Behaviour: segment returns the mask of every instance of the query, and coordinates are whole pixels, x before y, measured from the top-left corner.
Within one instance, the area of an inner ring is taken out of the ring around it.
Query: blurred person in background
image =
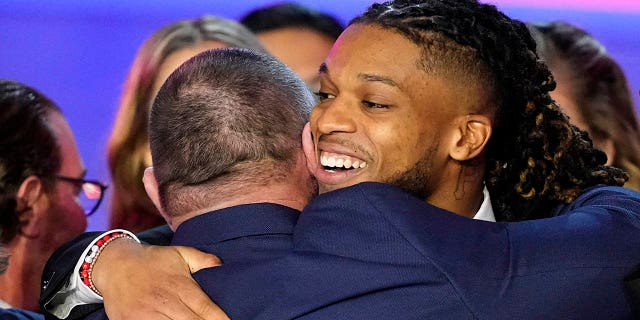
[[[34,311],[39,311],[40,280],[45,263],[55,249],[83,232],[87,225],[86,215],[94,213],[100,203],[106,186],[96,181],[84,180],[86,170],[80,156],[71,130],[58,106],[40,92],[21,83],[9,80],[0,80],[0,240],[9,258],[1,263],[6,269],[0,276],[0,308],[19,308]]]
[[[530,23],[528,26],[537,44],[537,52],[549,67],[557,83],[555,90],[550,93],[570,119],[573,124],[588,132],[596,147],[604,151],[608,158],[607,165],[617,166],[629,173],[630,178],[625,187],[640,191],[640,129],[631,93],[625,76],[621,68],[598,40],[581,28],[561,21],[550,22]]]
[[[344,29],[343,25],[333,16],[295,3],[281,3],[254,10],[241,19],[241,23],[255,33],[268,51],[277,58],[292,69],[316,92],[319,88],[318,69],[335,41]]]
[[[134,60],[126,81],[115,123],[108,144],[108,161],[113,187],[109,223],[111,228],[122,228],[136,232],[166,224],[145,192],[142,182],[144,168],[151,166],[151,161],[148,138],[148,120],[150,107],[157,92],[171,72],[189,58],[203,51],[224,47],[240,47],[265,52],[258,39],[242,25],[232,20],[213,16],[205,16],[197,19],[179,21],[166,26],[155,32],[143,43]]]

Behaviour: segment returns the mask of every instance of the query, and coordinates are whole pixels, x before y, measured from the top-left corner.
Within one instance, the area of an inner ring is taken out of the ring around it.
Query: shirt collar
[[[188,220],[181,224],[173,238],[173,245],[195,245],[201,243],[207,243],[223,241],[234,237],[245,236],[270,230],[274,232],[290,233],[297,219],[298,211],[287,207],[273,204],[261,203],[262,204],[243,205],[227,208],[204,214]],[[492,222],[496,221],[492,207],[489,192],[485,186],[483,192],[483,201],[473,219]],[[194,233],[201,236],[194,238]]]
[[[479,209],[476,213],[473,219],[487,221],[492,222],[496,222],[494,212],[492,206],[489,192],[485,186],[483,190],[483,201]]]
[[[270,233],[276,233],[291,234],[298,217],[299,211],[285,206],[269,203],[257,203],[234,206],[202,214],[184,221],[177,229],[173,237],[172,245],[194,246],[205,245],[241,237]]]
[[[12,306],[5,301],[1,299],[0,300],[0,309],[6,309],[13,308],[13,306]]]

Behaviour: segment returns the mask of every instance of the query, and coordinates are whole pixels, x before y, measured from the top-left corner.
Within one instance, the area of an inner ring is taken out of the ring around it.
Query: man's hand
[[[209,299],[191,276],[191,273],[204,268],[222,265],[217,257],[189,247],[163,247],[142,245],[126,239],[118,239],[109,244],[100,254],[92,272],[94,284],[104,297],[105,310],[110,319],[229,319],[223,311]]]

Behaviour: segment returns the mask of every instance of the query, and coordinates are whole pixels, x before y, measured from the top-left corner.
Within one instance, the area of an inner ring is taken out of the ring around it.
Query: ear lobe
[[[489,117],[481,115],[466,115],[461,121],[456,133],[454,136],[454,140],[450,152],[450,156],[457,161],[463,161],[470,160],[478,156],[484,149],[489,140],[492,132],[491,121]]]
[[[27,177],[21,184],[16,195],[17,204],[16,211],[18,212],[20,225],[20,234],[32,238],[37,238],[40,232],[39,225],[40,215],[46,214],[46,208],[48,208],[48,201],[50,201],[44,191],[44,187],[42,181],[39,177],[31,175]]]
[[[303,128],[302,137],[302,143],[303,149],[306,159],[307,168],[312,175],[315,175],[315,173],[318,169],[318,164],[316,160],[315,150],[315,146],[314,144],[309,122],[307,122]]]
[[[159,211],[165,219],[165,220],[170,221],[168,216],[163,209],[161,205],[159,192],[158,188],[158,184],[154,172],[153,167],[147,167],[144,172],[142,180],[143,180],[143,184],[146,192],[149,197],[154,205]]]

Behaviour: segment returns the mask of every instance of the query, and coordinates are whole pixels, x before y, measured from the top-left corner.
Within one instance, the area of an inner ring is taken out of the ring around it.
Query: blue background
[[[18,80],[39,89],[55,101],[63,110],[74,132],[90,178],[109,181],[105,146],[115,115],[124,80],[138,48],[146,37],[161,27],[180,19],[193,18],[206,14],[213,14],[239,20],[249,9],[273,3],[267,0],[217,1],[90,0],[43,1],[29,0],[3,0],[0,6],[0,77]],[[499,0],[493,2],[510,16],[526,21],[564,20],[582,27],[598,38],[623,67],[628,78],[638,106],[640,81],[640,11],[631,8],[626,12],[598,12],[573,9],[569,10],[528,7],[501,6]],[[365,9],[373,1],[355,0],[298,1],[299,2],[332,14],[345,23]],[[105,199],[99,211],[89,219],[89,230],[105,229],[109,199]]]

